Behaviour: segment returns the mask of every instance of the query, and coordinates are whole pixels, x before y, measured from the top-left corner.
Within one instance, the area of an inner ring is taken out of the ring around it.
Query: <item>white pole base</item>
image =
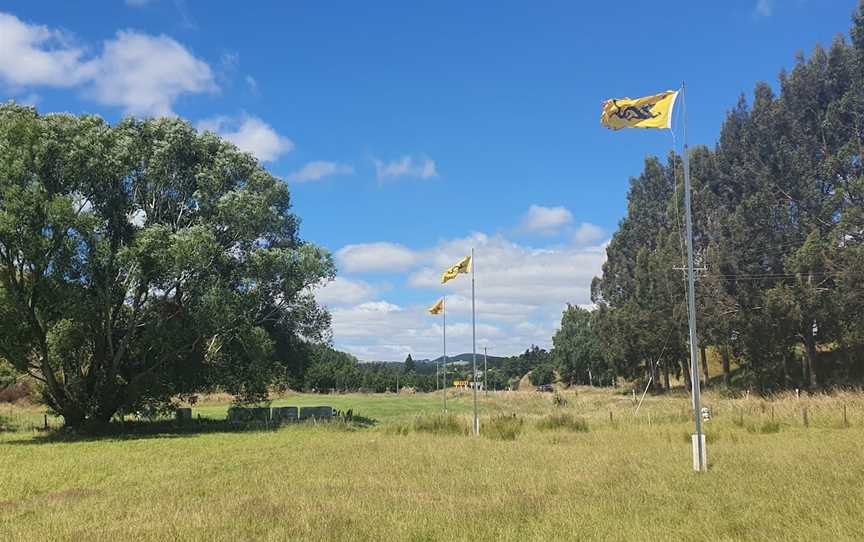
[[[474,418],[472,424],[473,434],[475,435],[479,435],[480,433],[480,425],[479,416],[478,418]]]
[[[700,471],[699,450],[699,444],[696,433],[691,435],[693,466],[693,470],[698,472]],[[705,436],[704,432],[701,436],[701,450],[702,452],[701,471],[707,471],[707,452]]]

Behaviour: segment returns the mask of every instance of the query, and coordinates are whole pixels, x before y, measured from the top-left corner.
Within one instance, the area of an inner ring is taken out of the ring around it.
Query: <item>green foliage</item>
[[[251,402],[266,397],[268,387],[290,371],[291,352],[304,343],[325,340],[329,332],[329,315],[316,305],[309,288],[333,277],[334,267],[329,253],[299,239],[286,185],[263,169],[253,157],[210,133],[200,134],[190,125],[177,119],[125,120],[112,127],[96,116],[38,115],[34,109],[7,104],[0,106],[0,353],[17,371],[30,373],[43,384],[45,402],[74,427],[106,423],[114,413],[165,405],[174,395],[221,389]]]
[[[536,425],[539,430],[566,430],[576,432],[589,432],[589,427],[587,421],[571,414],[558,412],[547,415],[539,420]]]
[[[17,375],[14,367],[5,360],[0,357],[0,390],[9,387],[17,382]]]
[[[517,356],[513,356],[504,360],[503,367],[504,376],[508,381],[512,379],[517,381],[530,371],[541,365],[550,363],[551,359],[551,354],[547,351],[535,345],[531,345],[525,352]]]
[[[415,370],[415,363],[411,355],[408,354],[404,363],[404,373],[407,374],[413,373]]]
[[[585,384],[610,380],[612,372],[601,352],[598,335],[594,328],[596,324],[594,313],[576,306],[568,304],[562,315],[561,326],[553,338],[553,347],[552,356],[558,370],[561,380],[568,385],[577,384]]]
[[[469,429],[464,420],[454,414],[433,414],[431,415],[418,416],[414,421],[413,428],[416,431],[442,435],[463,435],[468,434]]]
[[[529,380],[532,385],[538,386],[553,383],[555,379],[554,368],[550,363],[545,363],[545,364],[537,366],[532,370],[529,376]]]
[[[864,270],[864,158],[860,139],[864,122],[864,55],[861,48],[864,8],[860,5],[853,18],[852,46],[841,36],[826,50],[817,45],[808,58],[800,54],[792,71],[780,73],[779,94],[765,83],[756,84],[751,104],[742,96],[723,122],[716,148],[694,148],[690,155],[693,202],[695,264],[707,270],[699,275],[696,291],[700,344],[713,347],[722,357],[725,384],[733,384],[731,359],[740,360],[737,382],[767,393],[778,388],[831,386],[864,377],[864,338],[860,324],[864,316],[860,279]],[[570,381],[573,367],[577,376],[589,359],[602,358],[619,377],[651,379],[654,386],[669,387],[670,374],[683,377],[689,383],[687,315],[679,268],[683,260],[683,174],[681,158],[673,154],[663,163],[655,157],[646,159],[642,175],[631,180],[627,214],[609,244],[602,277],[592,283],[592,298],[598,307],[590,319],[591,333],[584,333],[589,317],[565,313],[556,348],[563,379]],[[596,346],[600,355],[581,356]]]

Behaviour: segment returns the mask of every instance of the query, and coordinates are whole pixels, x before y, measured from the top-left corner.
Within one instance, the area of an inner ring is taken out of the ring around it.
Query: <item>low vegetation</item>
[[[693,423],[686,394],[648,395],[636,416],[632,396],[588,387],[562,392],[568,406],[555,406],[549,393],[500,392],[481,399],[481,438],[470,436],[471,397],[451,394],[448,415],[441,415],[441,395],[350,394],[329,396],[290,394],[275,398],[273,405],[328,405],[376,422],[372,424],[296,424],[238,432],[186,430],[57,441],[39,428],[44,422],[41,408],[4,406],[0,415],[17,422],[0,433],[0,538],[19,541],[78,540],[84,532],[89,540],[528,540],[689,539],[695,531],[706,540],[858,539],[861,532],[859,515],[864,506],[864,458],[859,449],[864,436],[864,395],[853,391],[833,394],[723,397],[711,390],[704,397],[713,417],[707,422],[709,473],[693,473],[689,437]],[[224,418],[231,403],[222,397],[205,397],[192,410],[202,425]],[[659,506],[689,511],[685,514],[660,514]]]

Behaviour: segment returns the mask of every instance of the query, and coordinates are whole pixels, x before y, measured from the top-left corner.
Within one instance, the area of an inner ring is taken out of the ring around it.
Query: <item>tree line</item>
[[[750,102],[742,95],[723,121],[716,146],[693,148],[690,153],[693,206],[698,331],[702,374],[708,373],[708,351],[721,360],[723,382],[766,391],[783,388],[810,388],[858,383],[864,375],[864,90],[864,3],[853,13],[850,40],[839,34],[827,50],[817,44],[809,56],[799,53],[792,71],[781,71],[776,92],[768,83],[757,83]],[[553,341],[553,354],[565,382],[587,382],[589,368],[595,375],[650,380],[655,388],[670,388],[670,375],[690,379],[684,265],[682,157],[672,152],[664,159],[647,157],[642,173],[630,181],[627,212],[609,244],[601,276],[594,279],[591,290],[594,311],[568,306]]]

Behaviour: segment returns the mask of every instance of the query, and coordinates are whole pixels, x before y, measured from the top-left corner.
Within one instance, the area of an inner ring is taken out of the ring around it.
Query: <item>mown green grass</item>
[[[328,404],[379,420],[373,428],[358,428],[342,424],[296,424],[269,431],[190,434],[53,442],[32,431],[0,432],[0,540],[702,540],[861,540],[864,535],[859,513],[864,507],[864,398],[857,394],[815,398],[723,399],[707,393],[715,418],[707,423],[710,472],[692,473],[688,434],[692,427],[686,396],[648,398],[635,418],[631,398],[602,391],[585,390],[567,396],[568,407],[553,407],[550,395],[499,394],[483,402],[484,421],[514,414],[525,421],[515,440],[413,430],[430,424],[415,422],[440,410],[440,396],[291,396],[280,399],[281,405]],[[540,431],[535,425],[546,416],[563,413],[587,420],[589,431]],[[469,394],[447,401],[468,426],[471,399]],[[200,409],[214,417],[228,406],[204,404]],[[800,412],[807,407],[809,427],[804,427]],[[842,422],[842,406],[846,404],[848,428]]]

